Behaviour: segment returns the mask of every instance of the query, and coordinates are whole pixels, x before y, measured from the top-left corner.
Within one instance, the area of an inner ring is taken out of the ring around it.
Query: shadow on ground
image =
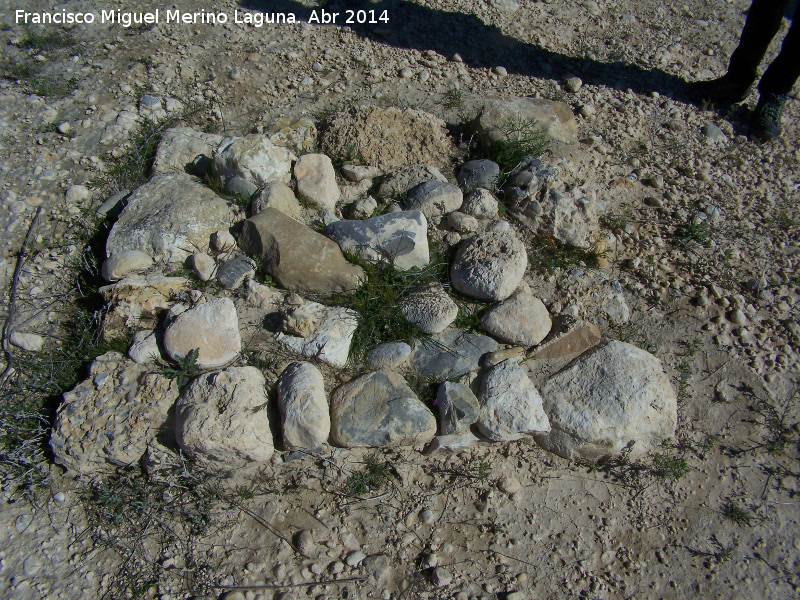
[[[580,77],[585,84],[630,89],[641,94],[648,94],[654,91],[685,101],[686,80],[659,69],[647,69],[637,65],[620,62],[605,62],[566,55],[535,44],[525,43],[502,33],[497,27],[486,24],[474,15],[434,9],[403,0],[381,0],[370,2],[363,0],[339,0],[334,10],[340,13],[339,22],[345,18],[347,10],[374,10],[377,18],[385,10],[390,18],[389,23],[367,24],[352,23],[348,25],[357,36],[382,44],[421,51],[432,50],[446,58],[458,53],[466,64],[475,68],[492,68],[501,64],[511,73],[527,76],[557,80],[572,75]],[[291,0],[241,0],[240,6],[246,9],[268,13],[279,12],[292,12],[298,20],[307,21],[313,9]]]

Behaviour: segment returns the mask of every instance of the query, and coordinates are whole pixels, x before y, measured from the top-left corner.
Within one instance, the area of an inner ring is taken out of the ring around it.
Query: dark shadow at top
[[[325,10],[340,13],[336,24],[345,25],[346,10],[375,11],[376,19],[385,9],[390,19],[388,24],[346,24],[357,35],[381,44],[420,51],[431,50],[447,58],[458,52],[465,64],[472,67],[489,69],[502,64],[508,72],[527,76],[559,80],[569,75],[579,76],[585,84],[630,89],[638,93],[647,94],[657,90],[661,94],[683,97],[686,80],[659,69],[646,69],[637,65],[620,62],[602,62],[586,58],[573,57],[532,44],[525,43],[504,34],[496,27],[484,23],[474,15],[433,9],[402,0],[341,0]],[[313,9],[290,0],[240,0],[240,7],[265,13],[292,12],[298,20],[307,21]]]

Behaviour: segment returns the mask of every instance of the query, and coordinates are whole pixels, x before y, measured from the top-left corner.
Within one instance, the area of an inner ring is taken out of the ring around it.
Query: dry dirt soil
[[[451,124],[457,145],[460,119],[479,99],[493,95],[542,97],[566,102],[578,117],[581,144],[569,156],[574,184],[597,190],[610,202],[604,223],[616,240],[610,273],[622,283],[632,313],[628,326],[604,329],[606,335],[638,344],[662,359],[680,399],[676,439],[642,461],[581,465],[562,460],[528,441],[472,447],[456,454],[423,454],[415,449],[358,452],[329,448],[322,454],[275,462],[257,478],[221,482],[179,465],[157,482],[127,471],[100,483],[69,479],[44,458],[45,477],[35,490],[7,469],[0,515],[0,595],[9,598],[526,598],[719,598],[788,599],[800,595],[800,477],[797,382],[800,347],[798,256],[800,104],[795,96],[787,103],[782,140],[762,146],[748,137],[748,115],[758,99],[755,91],[740,107],[714,107],[689,104],[684,82],[722,75],[744,22],[748,0],[629,1],[431,0],[327,3],[328,11],[386,10],[388,24],[223,25],[87,26],[25,30],[14,22],[14,8],[37,8],[37,2],[4,3],[0,36],[5,77],[0,83],[0,261],[6,313],[16,258],[37,208],[43,211],[30,238],[16,304],[31,328],[58,337],[61,310],[79,297],[68,267],[93,212],[121,184],[111,167],[136,131],[122,116],[146,94],[181,102],[186,124],[231,135],[259,130],[281,116],[326,119],[360,101],[427,111]],[[229,14],[260,10],[308,15],[314,6],[288,1],[220,0],[212,10]],[[570,266],[527,275],[531,287],[570,302]],[[153,10],[156,5],[68,2],[56,10]],[[64,191],[71,184],[89,185],[91,197],[67,203]],[[726,140],[711,143],[701,131],[705,125],[718,125]],[[572,75],[582,79],[581,88],[570,92],[563,82]],[[207,3],[181,2],[182,11],[203,10]],[[716,217],[698,225],[694,216],[700,208]],[[746,321],[730,322],[738,307]]]

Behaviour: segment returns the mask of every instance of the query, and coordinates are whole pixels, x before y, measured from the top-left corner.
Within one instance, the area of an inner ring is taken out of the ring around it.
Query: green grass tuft
[[[544,154],[549,148],[549,141],[535,119],[510,119],[506,125],[502,128],[503,138],[493,143],[491,151],[492,159],[496,162],[506,171],[511,171],[527,158],[534,156],[538,157]]]

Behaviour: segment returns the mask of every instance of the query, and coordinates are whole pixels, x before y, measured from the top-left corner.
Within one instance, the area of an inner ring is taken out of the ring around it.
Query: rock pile
[[[560,166],[534,157],[523,163],[499,189],[500,166],[488,160],[466,162],[453,184],[433,165],[380,163],[375,167],[348,166],[343,172],[354,184],[338,181],[330,158],[323,154],[293,154],[311,129],[299,122],[286,123],[280,136],[258,135],[223,139],[184,128],[169,131],[159,146],[152,179],[131,193],[109,235],[103,275],[111,284],[102,290],[108,305],[104,334],[111,339],[136,330],[128,359],[111,353],[95,360],[88,379],[64,397],[50,442],[58,462],[77,472],[92,473],[139,460],[164,427],[172,429],[175,442],[189,457],[221,473],[258,465],[273,458],[274,448],[311,450],[329,442],[344,447],[405,445],[455,449],[482,439],[498,442],[532,436],[543,447],[566,457],[584,458],[618,454],[632,442],[642,452],[674,433],[677,401],[659,361],[639,348],[611,340],[586,353],[602,339],[598,326],[579,319],[579,309],[539,297],[531,290],[526,241],[531,232],[546,232],[572,246],[586,248],[597,241],[597,202],[559,187]],[[380,331],[362,360],[351,352],[356,331],[368,325],[347,299],[362,285],[400,285],[394,281],[369,281],[365,270],[351,262],[353,255],[403,274],[400,300],[394,310],[420,333],[412,340],[393,340],[392,331]],[[600,277],[603,324],[626,322],[629,312],[620,287]],[[249,215],[188,175],[209,170],[230,190],[249,198]],[[578,356],[537,389],[528,374],[530,363]],[[433,242],[457,247],[443,279],[428,280]],[[481,127],[488,144],[508,110],[523,110],[513,104],[493,106]],[[292,358],[272,372],[245,363],[254,351]],[[164,376],[163,362],[170,359],[190,382],[182,389]],[[455,325],[467,306],[483,312],[469,327],[481,328],[488,336]],[[566,139],[575,134],[560,116],[550,124],[551,134]],[[275,389],[282,422],[270,428],[270,392]],[[438,384],[435,403],[420,394],[418,381]],[[498,194],[522,226],[500,219]],[[414,113],[405,116],[430,128],[436,120]],[[167,277],[174,268],[185,268],[200,284],[187,277]],[[273,289],[254,280],[272,277]],[[174,404],[175,425],[166,417]],[[377,200],[365,193],[375,185]],[[544,110],[526,103],[526,111]]]

